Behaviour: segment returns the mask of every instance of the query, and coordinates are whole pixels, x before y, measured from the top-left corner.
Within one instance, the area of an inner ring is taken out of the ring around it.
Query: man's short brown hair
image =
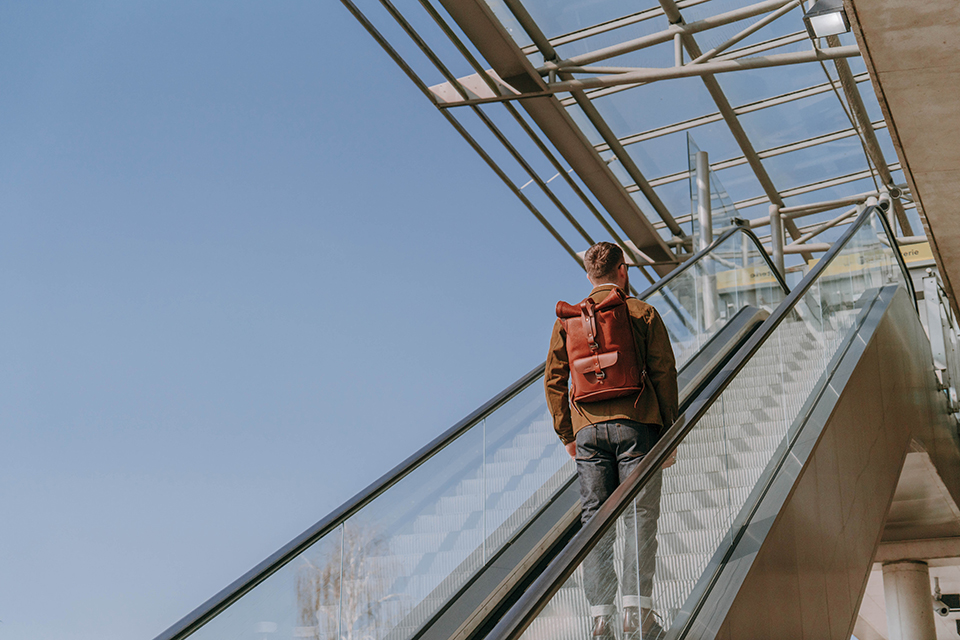
[[[623,251],[615,244],[608,242],[601,242],[592,246],[585,252],[584,259],[584,266],[589,277],[595,280],[602,280],[611,277],[613,273],[624,261]]]

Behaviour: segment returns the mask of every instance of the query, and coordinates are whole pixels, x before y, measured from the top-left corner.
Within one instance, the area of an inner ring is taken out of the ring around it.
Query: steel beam
[[[573,121],[571,117],[555,97],[545,96],[521,101],[521,105],[624,233],[641,251],[652,258],[657,264],[654,268],[661,274],[666,274],[677,261],[676,257],[627,191]],[[503,80],[521,92],[542,92],[546,87],[533,66],[482,0],[440,0],[446,11]]]
[[[792,244],[784,246],[782,250],[783,255],[791,255],[800,254],[809,255],[815,252],[826,252],[832,247],[832,243],[811,243],[800,245]],[[776,257],[775,248],[771,246],[765,246],[765,251],[776,263]],[[785,268],[784,273],[789,272]],[[805,258],[806,261],[811,258]]]
[[[573,96],[587,118],[600,134],[638,188],[643,194],[658,215],[674,235],[682,236],[683,232],[657,194],[650,185],[632,158],[620,144],[615,134],[590,100],[579,91],[573,91]],[[508,7],[537,46],[544,58],[550,60],[557,59],[557,53],[519,0],[503,0]],[[562,70],[558,72],[564,80],[570,77],[568,73]]]
[[[870,197],[878,197],[880,193],[873,191],[854,195],[844,198],[782,208],[781,213],[788,217],[797,217],[819,213],[835,209],[844,206],[863,203]]]
[[[862,206],[857,206],[832,219],[817,226],[813,229],[805,233],[792,244],[797,245],[802,244],[831,228],[852,217],[862,212]]]
[[[447,112],[441,111],[443,115],[465,140],[478,154],[558,242],[570,256],[582,266],[582,260],[573,249],[541,213],[533,203],[529,200],[493,159],[462,125],[457,119]],[[341,0],[342,4],[347,8],[375,40],[394,61],[415,85],[428,99],[432,97],[430,90],[415,72],[366,17],[355,5],[351,0]]]
[[[554,47],[560,46],[606,33],[662,16],[664,11],[659,7],[655,7],[620,18],[551,38],[549,42]],[[690,7],[712,1],[710,0],[680,0],[677,5],[683,8]],[[536,45],[529,45],[521,49],[526,56],[538,52]]]
[[[863,179],[869,178],[873,173],[868,170],[858,172],[825,180],[784,190],[781,195],[784,198],[800,195],[820,190],[829,187],[836,186]],[[734,206],[740,209],[763,204],[769,201],[766,197],[757,197],[736,202],[735,201]],[[892,172],[900,169],[899,162],[889,167]]]
[[[785,220],[791,220],[832,210],[845,206],[864,203],[869,197],[878,198],[879,192],[867,192],[839,199],[789,207],[780,208],[781,217]],[[769,215],[748,220],[750,228],[759,228],[770,225]],[[691,215],[676,217],[677,222],[681,224],[687,223],[692,219]],[[910,209],[915,205],[908,205],[904,208]],[[810,229],[800,231],[805,233]],[[664,227],[656,225],[658,229]]]
[[[788,153],[813,147],[857,135],[857,130],[851,128],[785,145],[764,150],[758,152],[759,158],[764,159],[774,157]],[[691,171],[688,170],[649,180],[650,184],[655,187],[683,180],[689,178]],[[721,161],[711,165],[711,171],[717,171],[742,165],[747,163],[746,157],[741,156],[727,160]],[[884,128],[887,124],[883,121],[878,121],[873,127]]]
[[[679,24],[671,18],[670,12],[664,7],[664,12],[671,23],[669,28],[660,32],[641,37],[561,61],[548,62],[537,70],[543,75],[564,65],[580,66],[607,59],[673,40],[677,33],[688,35],[725,25],[775,10],[793,0],[766,0],[759,3],[707,18],[690,24]]]
[[[784,245],[783,222],[780,212],[780,206],[772,203],[769,207],[769,213],[771,233],[771,245],[774,265],[779,271],[782,276],[785,273],[784,266]]]
[[[697,206],[699,229],[697,248],[699,252],[706,249],[712,244],[714,237],[711,205],[712,201],[710,185],[710,172],[707,152],[698,151],[696,155],[696,170]],[[702,293],[704,328],[709,328],[716,322],[718,314],[718,306],[717,283],[714,274],[707,272],[701,275],[702,281],[701,289]]]
[[[750,45],[719,55],[716,59],[737,59],[761,53],[807,40],[809,36],[804,30]],[[644,85],[644,83],[594,89],[588,92],[588,97],[595,98],[620,92]],[[568,107],[566,100],[561,101]]]
[[[701,126],[722,120],[722,115],[718,112],[688,120],[629,135],[621,138],[621,143],[625,146]],[[734,114],[739,116],[821,94],[830,91],[830,85],[825,83],[779,96],[745,104],[734,108]],[[870,77],[866,74],[860,74],[856,77],[858,82],[868,81]],[[598,145],[597,149],[601,152],[606,150],[605,145]],[[588,98],[596,94],[587,91]],[[567,98],[561,101],[566,104]]]
[[[851,112],[856,124],[862,132],[865,149],[883,184],[888,187],[892,186],[893,181],[881,148],[873,129],[870,125],[870,120],[861,95],[846,60],[835,59],[834,64]],[[895,198],[892,203],[894,212],[904,235],[912,235],[913,231],[901,203]],[[826,39],[831,47],[840,46],[840,41],[837,36],[831,36]]]
[[[593,78],[582,78],[552,83],[548,83],[547,89],[552,93],[581,90],[663,80],[698,76],[705,77],[713,74],[796,64],[860,56],[859,49],[854,45],[843,47],[751,57],[728,60],[721,60],[696,64],[688,64],[681,67],[621,69],[615,73]],[[689,44],[686,51],[692,55]]]
[[[800,4],[801,0],[791,0],[787,4],[773,12],[765,16],[745,29],[736,34],[725,42],[706,52],[697,58],[691,61],[691,64],[699,64],[711,59],[742,40],[763,28],[790,11]],[[679,33],[676,40],[680,40]]]
[[[718,82],[712,73],[700,76],[734,138],[737,142],[755,175],[764,190],[770,203],[782,208],[784,204],[780,195],[769,176],[758,155]],[[666,16],[673,24],[682,23],[683,19],[674,0],[659,0]],[[692,34],[684,34],[684,45],[691,57],[696,58],[703,54]],[[794,223],[788,220],[784,226],[792,238],[796,238],[800,235]],[[727,64],[727,62],[715,62],[697,66],[703,66],[719,64]],[[804,253],[804,259],[809,261],[813,256]],[[745,60],[732,61],[742,64]],[[858,49],[855,55],[859,55]]]

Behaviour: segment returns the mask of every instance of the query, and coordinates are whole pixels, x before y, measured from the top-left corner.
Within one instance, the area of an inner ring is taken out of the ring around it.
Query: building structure
[[[516,0],[456,2],[441,0],[400,12],[381,2],[436,66],[419,73],[412,62],[405,69],[445,113],[472,110],[527,173],[514,179],[492,151],[479,151],[572,257],[596,236],[588,230],[591,216],[607,231],[600,238],[618,241],[652,281],[705,245],[697,221],[695,144],[709,152],[713,208],[724,207],[759,231],[779,267],[788,274],[803,271],[872,198],[891,198],[891,218],[918,285],[933,261],[944,296],[955,314],[958,310],[952,283],[960,278],[960,226],[954,221],[960,178],[960,6],[945,0],[917,6],[902,0],[848,0],[842,7],[850,29],[819,39],[805,29],[803,15],[813,2],[738,2],[653,0],[643,3]],[[960,487],[953,469],[939,469],[920,449],[908,455],[857,629],[862,637],[887,637],[879,568],[903,561],[932,563],[943,587],[960,593]],[[473,71],[457,75],[431,43],[416,36],[416,9],[425,9]],[[512,143],[490,108],[500,106],[520,125]],[[941,620],[939,636],[952,637],[960,630]],[[551,182],[567,181],[569,205]],[[528,193],[537,189],[547,198],[541,206]],[[539,174],[531,157],[550,164]],[[456,114],[446,116],[468,137]]]
[[[714,557],[687,581],[668,617],[681,637],[767,637],[774,631],[796,637],[949,638],[960,630],[960,559],[960,448],[957,433],[957,306],[953,285],[960,280],[960,230],[954,221],[960,168],[960,4],[936,0],[919,7],[904,0],[820,0],[849,29],[821,37],[805,20],[818,10],[797,0],[645,0],[641,2],[561,0],[340,0],[574,260],[594,241],[614,240],[653,287],[647,293],[677,312],[676,336],[693,335],[682,359],[703,370],[689,395],[706,394],[725,370],[711,369],[708,337],[732,335],[727,380],[716,384],[709,403],[763,370],[794,367],[798,375],[778,374],[783,413],[796,403],[797,424],[820,420],[815,444],[779,431],[747,484],[725,487],[740,496],[721,525],[689,524],[720,536],[699,553]],[[578,563],[559,560],[586,551],[601,527],[615,526],[616,513],[568,542],[570,514],[561,507],[525,553],[512,557],[559,499],[527,508],[540,489],[524,496],[502,519],[482,506],[480,542],[402,607],[398,603],[422,574],[390,564],[435,565],[438,553],[410,552],[409,528],[431,535],[442,509],[417,517],[379,506],[399,545],[386,534],[348,536],[348,523],[393,486],[392,481],[360,495],[160,638],[215,635],[224,615],[318,544],[339,553],[340,568],[334,583],[311,573],[313,625],[301,620],[293,635],[325,637],[363,629],[376,637],[517,637],[522,633],[564,637],[566,627],[536,627],[540,613],[558,607]],[[488,427],[530,422],[536,410],[498,422],[490,416],[529,393],[533,373],[395,474],[402,478],[481,424],[483,442],[477,477],[442,471],[410,496],[434,492],[455,502],[469,486],[487,486]],[[501,574],[532,570],[549,548],[558,555],[531,588],[538,599],[514,594],[507,610],[500,599],[533,577],[498,578],[485,595],[470,594]],[[894,254],[925,326],[924,344],[903,312]],[[383,586],[347,571],[353,548],[363,566],[392,577]],[[345,622],[344,596],[359,588],[371,604]],[[559,466],[548,466],[535,486],[562,497]],[[828,545],[826,530],[840,540],[828,551],[803,544],[802,534]],[[946,615],[935,617],[932,579],[939,585]],[[723,446],[748,448],[739,464],[760,452],[734,437]],[[708,423],[707,400],[692,400],[697,420]],[[724,579],[732,586],[726,600],[709,590]],[[754,426],[777,422],[754,405]],[[449,623],[464,600],[476,601],[469,613]],[[532,470],[503,481],[506,488],[535,476]],[[876,377],[878,366],[895,370],[889,384]],[[710,546],[731,535],[726,556]],[[782,346],[780,357],[765,339],[776,334]],[[817,310],[807,308],[811,287],[817,287]],[[682,429],[668,446],[684,447]],[[684,272],[666,287],[662,276]],[[768,520],[754,517],[775,505]],[[680,536],[664,546],[690,544]],[[685,608],[700,591],[695,610]]]

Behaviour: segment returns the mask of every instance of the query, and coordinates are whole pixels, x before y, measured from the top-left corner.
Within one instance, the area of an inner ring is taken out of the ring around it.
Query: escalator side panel
[[[692,622],[686,638],[760,638],[789,637],[850,639],[885,519],[913,433],[912,426],[925,420],[946,422],[922,328],[904,289],[885,288],[862,324],[781,467]]]
[[[450,600],[450,604],[423,628],[415,638],[419,640],[461,640],[471,637],[498,609],[511,602],[511,593],[529,579],[534,566],[552,558],[548,551],[558,552],[562,549],[553,544],[558,540],[571,536],[579,526],[580,508],[579,481],[575,477],[568,487],[558,494],[546,508],[493,559],[462,592]],[[679,373],[681,406],[710,375],[716,372],[744,341],[770,314],[764,310],[746,305],[714,334],[698,353],[682,366]]]
[[[498,554],[451,603],[418,637],[419,640],[459,640],[469,636],[498,605],[501,599],[514,588],[549,549],[566,535],[567,530],[579,521],[579,483],[575,478],[544,510],[542,514],[531,521],[530,525]]]
[[[485,629],[485,618],[464,606],[469,601],[492,618],[502,614],[501,605],[529,585],[529,576],[543,573],[539,556],[522,556],[524,571],[504,573],[498,565],[497,554],[516,555],[522,549],[548,549],[549,558],[568,540],[543,524],[552,516],[555,523],[570,522],[569,509],[550,502],[556,499],[575,504],[564,491],[574,474],[573,464],[553,432],[540,385],[541,365],[447,431],[259,565],[159,635],[155,640],[214,639],[243,636],[252,628],[268,628],[285,637],[361,636],[386,640],[413,640],[427,636],[434,621],[464,637]],[[640,296],[655,306],[663,302],[662,316],[673,341],[682,375],[688,374],[691,393],[707,377],[701,370],[711,370],[731,354],[726,347],[729,313],[740,308],[729,331],[746,336],[788,291],[756,237],[747,230],[734,227]],[[735,276],[718,295],[723,304],[720,316],[709,322],[700,312],[699,293],[706,282],[724,275]]]

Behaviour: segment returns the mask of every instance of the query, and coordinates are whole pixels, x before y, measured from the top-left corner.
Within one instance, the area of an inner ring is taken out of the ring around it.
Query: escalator
[[[485,637],[498,639],[589,638],[594,621],[584,591],[584,562],[594,554],[605,553],[618,572],[609,589],[608,602],[618,603],[640,575],[624,575],[624,545],[636,544],[639,557],[656,557],[649,615],[669,640],[701,638],[850,638],[873,558],[904,459],[917,426],[934,422],[943,402],[931,366],[929,346],[916,312],[913,286],[881,208],[869,207],[698,394],[635,472],[510,605]],[[653,482],[663,482],[657,533],[644,539],[628,533],[637,495]],[[678,463],[661,471],[661,464],[675,451]]]
[[[156,640],[248,638],[470,638],[487,633],[553,560],[558,560],[580,528],[575,467],[554,433],[544,398],[541,365],[393,470],[158,636]],[[658,308],[673,342],[679,370],[682,409],[698,396],[727,361],[790,292],[751,231],[734,227],[639,296]]]

